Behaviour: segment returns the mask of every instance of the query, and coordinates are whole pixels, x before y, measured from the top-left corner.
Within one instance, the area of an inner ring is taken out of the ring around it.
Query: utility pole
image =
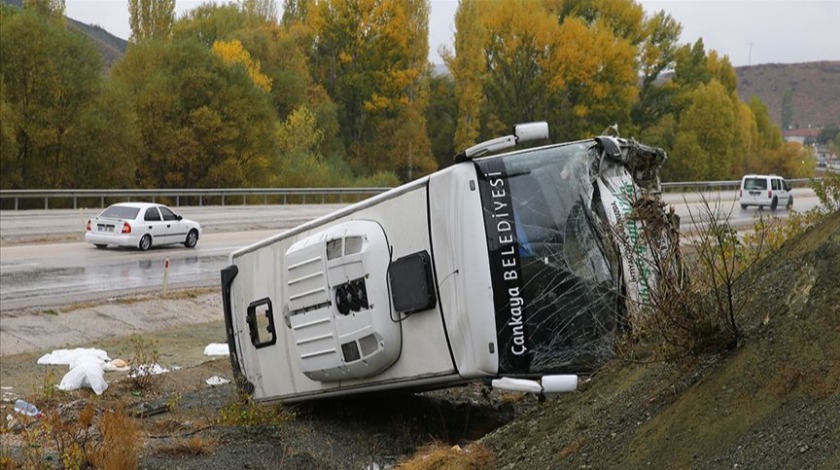
[[[749,54],[748,65],[752,66],[751,65],[751,58],[753,43],[751,42],[748,43],[749,47]]]

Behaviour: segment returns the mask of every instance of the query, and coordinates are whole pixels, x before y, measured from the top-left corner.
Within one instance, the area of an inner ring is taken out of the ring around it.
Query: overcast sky
[[[775,63],[795,63],[827,60],[840,61],[840,0],[639,0],[648,14],[664,9],[683,26],[682,43],[692,43],[702,37],[707,50],[714,49],[727,56],[735,66]],[[80,22],[98,25],[116,36],[127,39],[130,34],[128,22],[127,0],[66,0],[66,15]],[[451,45],[454,32],[453,20],[458,0],[431,0],[430,35],[430,61],[437,63],[441,62],[438,50],[441,45]],[[176,0],[176,8],[178,16],[202,3],[198,0]],[[277,0],[278,5],[282,5],[282,0]]]

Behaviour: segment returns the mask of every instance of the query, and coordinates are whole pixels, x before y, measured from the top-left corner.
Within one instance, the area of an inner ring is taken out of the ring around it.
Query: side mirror
[[[180,215],[176,215],[176,219],[179,221],[180,221],[184,218]]]
[[[535,122],[515,125],[513,131],[515,134],[498,138],[483,142],[467,149],[463,152],[455,156],[456,163],[465,161],[482,156],[486,154],[499,151],[513,147],[521,142],[532,141],[549,138],[549,131],[547,122]]]

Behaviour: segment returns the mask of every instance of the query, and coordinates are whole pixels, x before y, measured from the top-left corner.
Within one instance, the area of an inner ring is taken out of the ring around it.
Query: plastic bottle
[[[34,404],[29,403],[21,399],[15,401],[14,407],[14,411],[18,413],[24,414],[31,417],[35,417],[40,415],[41,413]]]

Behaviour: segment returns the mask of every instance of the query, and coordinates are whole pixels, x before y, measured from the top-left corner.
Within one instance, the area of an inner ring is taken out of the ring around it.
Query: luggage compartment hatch
[[[284,291],[286,325],[291,329],[295,347],[303,373],[310,379],[323,382],[370,377],[381,373],[393,364],[399,356],[401,347],[400,324],[391,320],[391,309],[387,286],[387,274],[390,256],[385,234],[379,223],[368,221],[352,221],[342,223],[298,241],[287,250],[284,259],[286,285]]]

